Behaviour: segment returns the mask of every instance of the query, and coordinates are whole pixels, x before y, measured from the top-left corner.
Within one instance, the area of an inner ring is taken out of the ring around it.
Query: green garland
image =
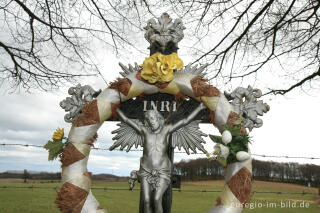
[[[241,127],[242,124],[237,125],[232,126],[234,127],[227,125],[223,126],[223,131],[227,130],[231,132],[232,137],[232,141],[230,143],[226,144],[222,142],[222,137],[220,136],[213,135],[209,135],[212,141],[216,143],[218,143],[228,147],[229,149],[229,154],[226,160],[227,160],[227,164],[230,164],[235,162],[239,162],[236,158],[236,156],[237,152],[242,151],[248,152],[248,144],[252,142],[250,142],[250,138],[248,135],[244,134],[240,134]]]

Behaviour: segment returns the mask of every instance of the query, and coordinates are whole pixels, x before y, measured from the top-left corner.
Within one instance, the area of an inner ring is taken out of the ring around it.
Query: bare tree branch
[[[312,80],[317,77],[320,77],[320,69],[319,67],[318,71],[306,77],[300,81],[293,85],[287,89],[281,89],[271,90],[268,92],[264,94],[263,93],[263,97],[265,95],[271,94],[278,95],[278,94],[283,95],[291,91],[296,88],[301,86],[308,81]]]
[[[42,88],[46,89],[56,88],[63,82],[68,82],[82,75],[97,75],[103,77],[103,73],[95,60],[94,53],[97,45],[103,44],[105,49],[109,49],[123,55],[134,55],[131,50],[138,54],[146,54],[146,50],[142,50],[140,43],[143,39],[143,27],[149,18],[158,17],[164,12],[182,19],[187,28],[185,35],[188,40],[181,49],[182,54],[188,54],[192,57],[193,63],[208,64],[208,78],[219,82],[230,83],[255,79],[274,68],[282,74],[275,77],[280,81],[279,85],[289,85],[287,89],[277,88],[281,86],[272,86],[267,94],[285,94],[301,86],[307,82],[318,82],[318,75],[320,63],[319,45],[320,29],[320,0],[307,0],[303,1],[291,0],[183,0],[176,1],[170,0],[157,1],[153,0],[138,1],[134,0],[119,1],[111,0],[106,1],[100,0],[65,1],[61,0],[2,0],[0,4],[0,24],[4,27],[3,35],[0,39],[0,81],[9,80],[15,86],[21,86],[27,88]],[[294,81],[286,82],[294,77]]]

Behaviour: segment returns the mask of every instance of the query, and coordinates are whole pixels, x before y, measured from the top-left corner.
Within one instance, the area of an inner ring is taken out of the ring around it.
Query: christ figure
[[[145,120],[144,125],[138,123],[133,120],[126,117],[120,109],[117,109],[118,115],[125,123],[133,128],[139,134],[143,137],[143,155],[140,160],[140,169],[138,173],[144,197],[144,213],[163,213],[162,202],[162,198],[171,181],[171,176],[173,164],[169,158],[167,153],[169,145],[169,138],[170,134],[191,122],[201,110],[206,107],[201,103],[189,116],[173,124],[165,124],[164,118],[162,116],[157,110],[147,110],[145,113]],[[152,208],[151,202],[154,204]]]

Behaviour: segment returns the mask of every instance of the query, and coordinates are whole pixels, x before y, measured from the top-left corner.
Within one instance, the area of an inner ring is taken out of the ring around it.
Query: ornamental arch
[[[122,103],[137,97],[143,97],[143,95],[159,94],[170,94],[177,100],[188,97],[204,104],[207,109],[209,121],[222,133],[226,125],[232,127],[240,124],[239,134],[243,135],[247,134],[245,126],[249,128],[258,125],[257,112],[253,116],[249,113],[245,122],[238,108],[240,106],[230,104],[229,99],[246,96],[250,103],[250,96],[255,97],[253,93],[257,94],[258,90],[240,88],[236,91],[226,96],[213,86],[208,83],[203,74],[204,67],[200,67],[188,65],[183,69],[172,71],[170,78],[166,76],[158,78],[154,81],[154,73],[143,73],[143,68],[136,65],[127,67],[121,64],[123,78],[119,78],[110,84],[109,87],[100,92],[96,99],[91,99],[98,94],[90,88],[82,89],[79,85],[80,96],[87,98],[87,102],[81,109],[81,113],[75,109],[71,109],[69,114],[65,117],[67,121],[72,121],[72,126],[68,136],[69,142],[61,154],[62,170],[62,185],[55,202],[62,212],[107,212],[99,204],[91,191],[91,174],[87,169],[87,164],[91,146],[97,137],[97,131],[104,121],[113,120],[119,120],[117,109],[120,108]],[[225,185],[222,193],[217,201],[217,205],[207,211],[212,212],[241,212],[244,204],[249,201],[251,189],[251,173],[252,173],[250,152],[246,152],[246,156],[238,159],[237,161],[226,165]],[[165,53],[176,53],[178,40],[182,40],[181,33],[169,39],[153,32],[157,29],[163,27],[163,23],[167,24],[168,28],[173,28],[179,32],[184,29],[181,20],[177,20],[173,22],[167,14],[163,14],[158,23],[154,20],[148,21],[146,36],[151,45],[151,50],[157,53],[157,48],[153,46],[155,41],[160,48]],[[162,110],[169,106],[165,103],[161,103],[158,107]],[[252,97],[251,104],[257,103],[256,99]],[[172,50],[165,47],[170,42]],[[267,112],[266,105],[260,111]],[[74,91],[69,91],[69,95],[75,93]],[[156,102],[152,106],[157,107]],[[60,104],[65,107],[66,103]],[[153,79],[151,83],[149,79]]]

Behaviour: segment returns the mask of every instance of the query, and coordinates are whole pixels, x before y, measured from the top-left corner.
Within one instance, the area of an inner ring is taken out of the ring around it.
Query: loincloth
[[[155,189],[160,186],[159,183],[161,178],[164,179],[170,183],[171,177],[171,172],[170,170],[166,168],[158,169],[150,169],[146,168],[142,165],[140,165],[140,167],[139,176],[142,178],[146,178],[147,182],[151,185],[152,189]]]

